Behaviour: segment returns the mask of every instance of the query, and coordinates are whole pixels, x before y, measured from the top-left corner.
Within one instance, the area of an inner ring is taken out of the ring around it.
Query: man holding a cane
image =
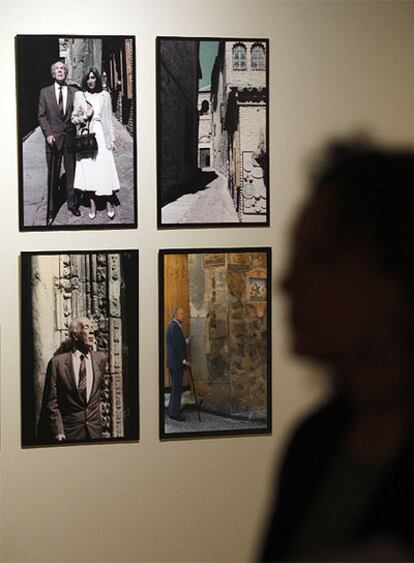
[[[74,216],[80,216],[79,206],[77,202],[73,185],[75,165],[74,141],[77,131],[71,121],[75,88],[66,84],[68,69],[64,62],[58,61],[51,66],[51,73],[54,80],[53,84],[41,89],[40,94],[38,112],[38,120],[46,142],[46,157],[48,169],[48,206],[47,225],[52,223],[55,213],[55,201],[60,178],[61,167],[63,158],[66,180],[66,198],[68,208]]]

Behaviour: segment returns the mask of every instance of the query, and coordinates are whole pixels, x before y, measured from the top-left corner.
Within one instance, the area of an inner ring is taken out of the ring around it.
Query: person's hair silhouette
[[[414,520],[411,515],[414,497],[414,151],[392,150],[370,144],[351,141],[330,144],[313,175],[311,193],[295,224],[290,264],[280,284],[288,299],[293,350],[297,355],[322,361],[331,368],[334,392],[330,401],[300,425],[290,442],[282,468],[275,508],[269,527],[261,561],[353,561],[414,560]]]

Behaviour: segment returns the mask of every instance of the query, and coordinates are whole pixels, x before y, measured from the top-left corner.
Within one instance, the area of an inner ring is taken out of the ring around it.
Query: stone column
[[[110,254],[108,257],[108,303],[109,325],[109,367],[111,379],[112,415],[112,437],[124,437],[124,431],[123,380],[122,373],[122,331],[121,308],[121,275],[120,254]]]
[[[56,303],[56,285],[59,278],[59,256],[43,255],[45,256],[32,256],[31,284],[32,290],[32,311],[34,359],[33,374],[35,405],[35,422],[37,428],[42,403],[47,365],[59,345],[60,340],[57,328]]]

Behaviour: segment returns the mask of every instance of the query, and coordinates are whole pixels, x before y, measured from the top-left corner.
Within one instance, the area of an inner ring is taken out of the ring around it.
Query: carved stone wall
[[[91,319],[95,328],[96,350],[108,352],[108,364],[102,392],[103,438],[122,437],[124,434],[123,361],[123,343],[121,297],[123,283],[119,254],[103,254],[50,255],[34,256],[32,264],[32,292],[34,347],[35,352],[34,381],[36,408],[36,422],[40,414],[47,363],[54,354],[67,351],[72,348],[68,335],[68,327],[73,318],[86,317]]]
[[[189,256],[190,318],[190,329],[193,337],[191,345],[191,359],[198,392],[202,401],[202,406],[211,411],[230,416],[251,419],[263,419],[266,415],[267,393],[267,306],[266,283],[267,274],[265,253],[225,253],[210,255],[194,254]]]

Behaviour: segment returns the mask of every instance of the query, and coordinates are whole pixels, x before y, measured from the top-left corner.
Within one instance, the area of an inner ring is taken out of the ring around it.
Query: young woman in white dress
[[[112,121],[112,108],[110,95],[107,91],[103,90],[102,81],[99,71],[94,67],[90,67],[84,76],[82,82],[82,91],[75,92],[74,103],[74,109],[72,115],[72,122],[82,127],[86,127],[89,122],[90,132],[95,133],[98,149],[92,153],[87,155],[77,154],[74,184],[75,189],[88,193],[90,202],[89,217],[94,220],[96,213],[96,198],[104,198],[106,205],[106,211],[109,218],[113,219],[115,213],[113,204],[114,192],[119,191],[120,185],[113,154],[117,152]]]

